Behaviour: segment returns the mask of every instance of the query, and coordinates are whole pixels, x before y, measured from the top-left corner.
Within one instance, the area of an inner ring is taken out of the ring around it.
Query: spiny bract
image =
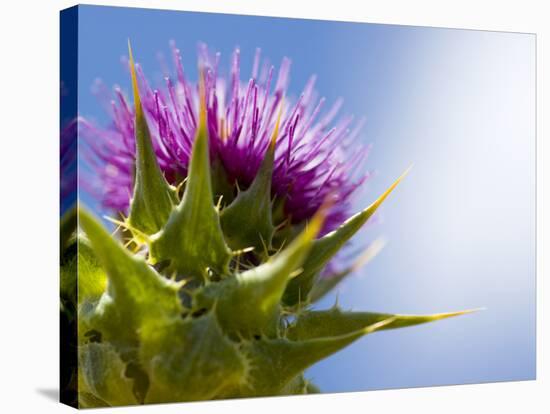
[[[280,122],[275,125],[261,166],[249,187],[240,190],[226,206],[215,200],[212,184],[204,80],[204,71],[200,71],[200,106],[198,123],[186,178],[177,189],[167,182],[158,164],[140,98],[131,51],[130,62],[135,105],[136,164],[134,189],[128,217],[117,223],[123,229],[125,245],[107,232],[100,223],[84,210],[79,211],[78,257],[65,266],[78,266],[78,389],[80,407],[90,407],[276,395],[305,394],[319,391],[304,376],[304,370],[363,336],[378,330],[405,327],[458,315],[464,312],[420,316],[344,311],[335,306],[329,310],[311,310],[309,306],[332,289],[345,273],[330,279],[320,279],[319,274],[338,251],[365,223],[398,183],[399,179],[371,205],[325,235],[318,236],[332,201],[328,198],[307,224],[291,231],[275,225],[271,189],[275,147]]]

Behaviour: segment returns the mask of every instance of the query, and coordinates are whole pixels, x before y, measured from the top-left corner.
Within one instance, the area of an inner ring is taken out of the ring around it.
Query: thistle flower
[[[351,194],[369,177],[363,166],[369,148],[353,145],[354,156],[348,157],[348,147],[353,143],[361,128],[361,122],[353,126],[351,116],[334,122],[343,101],[338,100],[328,111],[324,111],[325,99],[318,97],[314,89],[316,77],[312,76],[295,102],[286,96],[291,62],[288,58],[284,58],[276,75],[274,66],[262,65],[260,48],[256,50],[252,70],[247,82],[241,82],[240,52],[237,48],[232,56],[228,78],[219,74],[220,53],[212,55],[204,44],[199,47],[198,66],[204,70],[210,155],[217,172],[214,183],[216,196],[224,195],[224,204],[232,201],[236,188],[245,189],[250,186],[266,153],[277,118],[278,108],[282,107],[279,136],[276,143],[271,192],[281,210],[281,221],[287,218],[294,224],[302,223],[312,217],[330,193],[335,202],[325,222],[322,234],[332,230],[347,217]],[[197,129],[199,98],[197,85],[190,82],[186,77],[179,50],[172,41],[171,46],[176,76],[166,76],[164,88],[152,89],[140,66],[136,67],[145,117],[150,129],[155,153],[161,169],[170,184],[177,185],[188,173],[191,150]],[[82,130],[100,161],[95,163],[100,180],[97,184],[104,206],[115,211],[127,212],[133,183],[133,171],[135,159],[134,111],[118,86],[110,110],[112,121],[110,128],[101,128],[84,121]]]
[[[78,249],[68,249],[78,256],[67,260],[67,268],[77,262],[78,272],[78,368],[78,405],[86,407],[310,393],[319,391],[305,376],[304,370],[364,336],[385,329],[401,328],[464,314],[460,312],[430,315],[407,315],[343,311],[336,305],[330,310],[312,310],[310,305],[333,288],[338,278],[322,280],[317,277],[334,256],[367,221],[403,178],[399,178],[373,203],[325,235],[320,233],[329,217],[335,217],[335,199],[327,198],[311,216],[309,205],[298,206],[286,201],[283,207],[307,221],[307,226],[286,221],[285,226],[276,226],[278,209],[273,207],[272,194],[278,170],[280,184],[288,187],[287,177],[303,186],[302,201],[316,205],[318,195],[306,192],[325,160],[321,159],[332,145],[315,142],[310,127],[302,127],[296,114],[315,114],[301,111],[298,103],[288,112],[280,108],[287,69],[278,78],[275,95],[264,99],[269,110],[251,110],[248,101],[260,98],[253,80],[242,99],[237,81],[238,59],[233,62],[234,104],[224,105],[215,85],[217,65],[210,67],[203,57],[197,94],[184,92],[187,84],[180,73],[180,89],[167,86],[174,113],[171,118],[165,96],[148,88],[143,77],[139,86],[131,51],[130,62],[135,108],[133,114],[124,103],[125,116],[115,111],[118,125],[125,125],[133,135],[115,134],[105,144],[117,150],[112,166],[135,165],[135,174],[119,175],[132,182],[128,215],[116,223],[127,232],[121,239],[112,235],[87,211],[79,210]],[[347,175],[347,170],[335,162],[322,182]],[[220,202],[223,184],[235,184],[239,181],[239,190],[227,192],[229,201]],[[221,185],[215,169],[221,164],[224,168]],[[249,162],[231,160],[236,156],[248,157]],[[347,191],[339,191],[340,201],[347,199]],[[187,179],[174,187],[179,175]],[[177,92],[190,101],[177,100]],[[157,127],[156,139],[149,130]],[[300,152],[308,148],[315,156]],[[252,133],[245,139],[241,131]]]

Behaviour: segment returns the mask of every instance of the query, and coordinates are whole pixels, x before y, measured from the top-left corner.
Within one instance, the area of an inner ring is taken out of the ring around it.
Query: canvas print
[[[93,6],[76,6],[61,12],[60,226],[61,300],[61,401],[82,408],[342,392],[535,379],[535,35],[529,34]]]

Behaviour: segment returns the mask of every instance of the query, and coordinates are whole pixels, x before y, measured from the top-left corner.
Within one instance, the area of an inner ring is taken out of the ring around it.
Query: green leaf
[[[201,105],[199,125],[193,146],[188,176],[183,197],[180,204],[175,208],[164,228],[156,235],[152,237],[150,246],[151,260],[158,262],[169,262],[168,271],[177,273],[178,278],[189,277],[207,279],[208,270],[213,271],[221,276],[227,275],[229,271],[228,266],[232,256],[231,252],[227,246],[220,226],[219,215],[213,204],[213,195],[211,185],[210,163],[208,149],[208,138],[206,128],[206,112],[204,100],[204,87],[201,85]]]
[[[160,403],[184,401],[208,400],[225,393],[227,389],[236,387],[244,380],[246,369],[246,362],[235,345],[224,336],[215,319],[214,314],[211,312],[199,317],[189,317],[185,319],[175,319],[163,325],[151,324],[142,329],[140,358],[149,376],[150,384],[145,403]]]
[[[335,230],[327,234],[314,242],[310,253],[303,266],[304,270],[301,274],[290,282],[284,296],[283,301],[285,305],[291,307],[301,303],[307,303],[309,300],[309,294],[319,273],[344,245],[372,216],[382,203],[401,181],[409,170],[399,177],[378,199],[367,208],[351,217]]]
[[[231,249],[236,250],[253,247],[260,252],[270,248],[274,230],[272,211],[271,188],[276,139],[277,139],[281,114],[279,109],[279,115],[274,130],[270,144],[257,174],[249,188],[244,191],[239,192],[236,198],[229,206],[222,210],[220,219],[225,238]]]
[[[128,219],[129,227],[137,230],[148,235],[158,232],[166,222],[173,208],[177,203],[177,197],[175,189],[168,184],[159,167],[152,143],[150,134],[141,103],[131,47],[128,43],[130,60],[130,67],[135,107],[135,124],[136,160],[135,181],[133,195],[130,205],[130,213]],[[144,238],[135,231],[134,235],[139,241]]]
[[[108,288],[94,307],[89,304],[85,307],[81,307],[80,316],[88,325],[95,328],[107,339],[117,344],[119,351],[137,345],[137,332],[144,323],[149,320],[161,321],[179,316],[183,309],[178,296],[180,285],[161,276],[153,269],[139,256],[133,256],[110,235],[94,218],[81,209],[79,215],[79,223],[89,239],[95,254],[108,276]]]
[[[277,328],[280,301],[289,279],[298,271],[323,223],[326,209],[322,207],[305,230],[285,249],[263,264],[217,283],[210,284],[198,291],[194,299],[194,309],[209,308],[215,303],[218,319],[222,328],[225,332],[249,338],[258,335],[275,336]]]
[[[246,393],[255,396],[265,396],[279,394],[292,381],[294,377],[313,364],[337,352],[361,337],[380,329],[392,321],[391,318],[365,328],[343,335],[324,338],[318,338],[301,341],[292,341],[281,338],[244,342],[242,349],[252,365],[248,378]]]
[[[125,375],[126,369],[126,365],[119,355],[111,345],[104,343],[90,343],[79,347],[79,371],[82,382],[79,386],[84,405],[103,406],[103,401],[111,406],[128,405],[138,404],[133,392],[133,381]],[[93,394],[90,397],[88,393]]]
[[[406,315],[366,312],[344,312],[336,307],[329,310],[317,311],[306,311],[298,315],[296,319],[289,327],[286,333],[286,337],[294,341],[300,341],[344,335],[373,326],[383,321],[392,321],[379,329],[392,329],[401,328],[435,321],[465,314],[471,313],[472,310],[448,313],[443,313],[428,315]]]

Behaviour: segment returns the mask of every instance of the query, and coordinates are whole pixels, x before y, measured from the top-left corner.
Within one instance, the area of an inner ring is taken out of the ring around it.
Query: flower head
[[[112,107],[113,126],[102,130],[84,122],[96,155],[90,159],[101,173],[105,203],[118,211],[130,210],[122,220],[112,219],[121,231],[113,236],[93,216],[79,206],[78,226],[87,238],[75,230],[75,246],[61,271],[75,277],[74,264],[86,263],[78,268],[78,293],[66,302],[76,310],[86,307],[85,315],[77,311],[79,329],[78,344],[78,376],[78,406],[87,407],[268,396],[319,392],[306,378],[305,369],[376,330],[406,327],[464,314],[468,311],[429,315],[394,315],[383,313],[342,311],[337,305],[329,310],[314,310],[309,307],[330,292],[345,277],[371,257],[380,246],[371,246],[355,264],[328,277],[321,277],[341,249],[364,226],[405,175],[398,178],[373,203],[340,224],[351,194],[367,175],[351,176],[363,156],[361,150],[351,163],[344,163],[345,141],[353,138],[347,119],[329,128],[338,106],[321,117],[321,103],[315,102],[312,79],[297,100],[284,99],[288,78],[289,61],[285,58],[276,77],[271,67],[258,76],[259,55],[258,51],[249,82],[240,84],[238,51],[234,52],[229,80],[218,74],[219,55],[210,56],[205,46],[200,49],[198,88],[186,81],[178,50],[173,47],[177,79],[166,78],[166,87],[153,91],[140,69],[138,82],[130,43],[129,59],[135,110],[131,110],[120,90]],[[326,230],[338,225],[331,234],[319,237],[323,224]],[[101,335],[101,344],[92,339]]]
[[[213,167],[217,169],[214,186],[220,196],[224,188],[239,189],[248,187],[256,175],[269,145],[279,109],[281,113],[280,129],[276,144],[272,184],[272,194],[282,213],[281,220],[287,219],[295,225],[311,218],[328,196],[333,197],[335,201],[325,223],[323,234],[331,230],[346,218],[351,195],[369,175],[361,167],[369,149],[354,147],[354,154],[350,157],[347,149],[359,132],[361,124],[352,127],[352,116],[334,122],[342,103],[339,99],[330,109],[324,110],[325,98],[319,98],[314,89],[316,77],[312,76],[297,99],[286,97],[289,80],[290,59],[284,58],[276,74],[274,66],[262,65],[260,50],[256,50],[253,66],[247,83],[241,82],[239,49],[234,50],[228,77],[221,76],[219,71],[220,53],[211,54],[204,44],[199,49],[199,68],[204,72],[210,154]],[[150,128],[154,147],[160,167],[169,182],[175,186],[186,177],[198,119],[199,97],[198,85],[190,82],[186,76],[179,50],[172,41],[171,48],[176,74],[165,78],[165,85],[153,90],[140,65],[136,67],[146,120]],[[96,167],[102,203],[105,207],[123,212],[127,211],[132,190],[135,152],[134,125],[134,112],[120,88],[115,88],[110,110],[112,122],[108,128],[98,127],[84,120],[82,131],[94,150],[92,161]]]

